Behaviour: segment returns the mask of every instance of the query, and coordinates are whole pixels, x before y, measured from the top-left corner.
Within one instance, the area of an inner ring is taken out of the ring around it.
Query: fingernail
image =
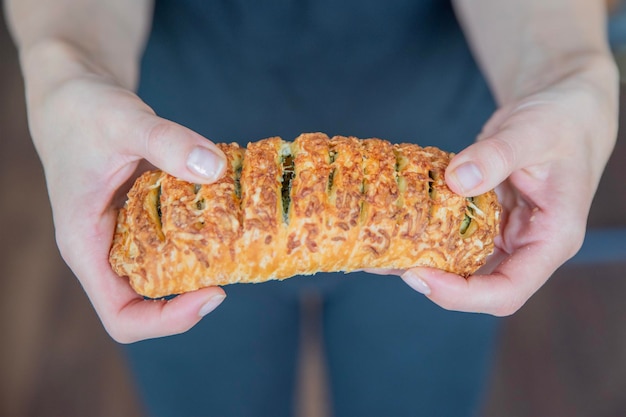
[[[205,316],[212,311],[221,304],[221,302],[227,297],[223,294],[219,294],[214,296],[207,301],[200,309],[198,313],[200,317],[204,317]]]
[[[471,191],[475,188],[483,181],[483,177],[481,172],[477,165],[471,162],[467,162],[462,164],[453,171],[453,175],[456,179],[456,183],[461,187],[462,191],[467,192]]]
[[[215,153],[204,147],[196,147],[190,153],[187,160],[187,166],[194,174],[199,175],[209,180],[216,180],[222,171],[225,164],[223,157],[219,156]]]
[[[422,294],[426,295],[430,294],[431,290],[427,283],[420,277],[415,273],[411,271],[406,271],[401,277],[408,285],[416,291]]]

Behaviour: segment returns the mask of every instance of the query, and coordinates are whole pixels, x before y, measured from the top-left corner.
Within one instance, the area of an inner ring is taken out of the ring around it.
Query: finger
[[[101,288],[89,290],[90,298],[105,328],[111,337],[120,343],[130,343],[142,340],[184,333],[193,327],[205,316],[219,306],[226,296],[224,290],[218,287],[210,287],[179,295],[169,300],[153,300],[145,299],[134,292],[126,280],[109,271],[102,278],[103,285],[96,285]],[[98,295],[97,291],[103,292]]]
[[[190,182],[201,183],[210,183],[215,181],[223,175],[226,165],[226,159],[224,153],[212,142],[192,130],[171,121],[149,114],[144,114],[133,126],[131,132],[120,136],[126,141],[125,146],[129,153],[144,158],[157,167],[174,176]]]
[[[402,275],[402,279],[415,290],[427,296],[431,301],[448,310],[479,313],[486,313],[498,316],[506,316],[512,314],[522,307],[527,300],[533,295],[554,272],[566,257],[556,253],[550,254],[542,244],[530,244],[520,248],[513,254],[505,259],[490,275],[474,275],[467,278],[436,269],[426,268],[414,268]]]
[[[493,134],[482,136],[480,140],[467,148],[454,157],[447,168],[445,177],[447,185],[456,193],[466,196],[473,196],[487,192],[500,184],[515,171],[527,167],[527,173],[540,179],[544,172],[540,169],[529,169],[529,166],[540,167],[542,161],[548,161],[549,147],[554,145],[556,137],[548,137],[552,129],[545,126],[540,126],[540,122],[523,120],[522,115],[516,115],[496,129],[492,127],[484,131]],[[526,113],[532,111],[527,108]]]
[[[182,333],[190,329],[224,300],[225,294],[220,287],[210,287],[180,295],[170,300],[146,300],[131,288],[128,278],[119,276],[112,270],[107,256],[110,246],[111,233],[116,221],[115,211],[113,209],[94,226],[88,222],[76,221],[74,233],[65,234],[59,245],[65,260],[79,278],[84,289],[105,328],[112,338],[121,343],[128,343],[146,339]]]
[[[180,295],[170,300],[148,300],[136,298],[124,306],[115,317],[116,322],[108,331],[118,342],[125,343],[183,333],[195,326],[203,317],[211,312],[220,305],[226,296],[223,290],[218,287],[210,287]]]

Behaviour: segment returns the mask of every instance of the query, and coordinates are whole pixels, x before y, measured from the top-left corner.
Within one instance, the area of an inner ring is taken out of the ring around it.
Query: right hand
[[[169,301],[145,300],[131,289],[127,279],[117,276],[112,270],[108,260],[118,209],[131,181],[150,164],[187,181],[198,183],[211,183],[223,175],[225,163],[224,155],[215,145],[187,128],[159,117],[133,93],[120,86],[107,73],[80,67],[80,60],[66,60],[63,65],[70,63],[67,77],[58,77],[52,82],[46,79],[46,70],[41,71],[43,79],[27,80],[29,122],[34,143],[44,167],[56,231],[57,244],[64,259],[79,279],[108,333],[117,341],[124,343],[185,332],[221,303],[226,295],[221,288],[211,287],[178,296]],[[54,52],[72,57],[74,51],[61,49]]]

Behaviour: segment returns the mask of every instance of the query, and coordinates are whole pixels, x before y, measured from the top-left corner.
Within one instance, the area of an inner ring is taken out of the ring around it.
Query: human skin
[[[438,270],[418,268],[405,272],[397,271],[409,285],[446,309],[506,316],[514,313],[546,282],[553,272],[580,249],[583,241],[589,209],[603,171],[616,140],[618,113],[618,74],[605,38],[607,6],[596,0],[525,0],[515,1],[483,0],[455,0],[454,5],[467,37],[500,107],[484,127],[476,142],[455,156],[446,171],[446,180],[449,187],[460,195],[473,196],[496,187],[504,207],[501,235],[496,242],[496,252],[486,268],[467,279]]]
[[[114,273],[108,262],[108,255],[115,226],[118,203],[129,180],[151,164],[186,180],[198,183],[210,183],[222,175],[224,168],[223,154],[208,140],[177,124],[159,117],[133,93],[137,83],[139,63],[150,21],[152,2],[147,0],[128,1],[122,0],[58,0],[42,2],[33,0],[5,1],[6,12],[12,33],[18,46],[25,83],[29,124],[32,138],[43,165],[54,218],[57,243],[62,256],[78,278],[108,333],[117,341],[125,343],[184,332],[221,303],[226,295],[221,288],[213,287],[182,295],[170,301],[146,301],[132,290],[127,281]]]
[[[457,0],[455,6],[471,44],[500,106],[475,143],[456,156],[445,173],[450,188],[462,195],[475,195],[497,186],[505,208],[497,252],[487,269],[467,279],[437,270],[375,271],[379,273],[401,273],[404,281],[446,309],[505,315],[515,312],[581,244],[590,203],[615,140],[617,125],[617,73],[604,39],[605,5],[595,0]],[[109,268],[108,257],[119,199],[136,174],[151,164],[187,181],[209,184],[223,174],[223,156],[210,141],[176,123],[160,118],[135,95],[139,63],[150,22],[152,1],[47,0],[5,0],[6,14],[18,48],[25,82],[29,123],[33,141],[44,167],[60,251],[87,293],[106,330],[115,340],[124,343],[185,332],[225,298],[223,290],[214,286],[185,294],[170,301],[145,301]]]

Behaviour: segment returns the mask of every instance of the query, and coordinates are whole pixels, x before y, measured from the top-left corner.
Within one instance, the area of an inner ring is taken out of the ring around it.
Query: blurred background
[[[3,288],[0,297],[0,416],[144,416],[119,346],[106,335],[79,284],[60,258],[54,240],[54,232],[42,169],[28,134],[22,83],[15,49],[8,35],[0,12],[0,275]],[[622,131],[614,154],[607,168],[591,212],[589,237],[582,252],[563,268],[514,316],[504,319],[496,362],[483,416],[626,416],[626,303],[622,300],[626,293],[626,211],[626,140]],[[320,355],[315,300],[308,300],[303,305],[305,316],[303,336],[306,348],[302,356],[300,398],[297,414],[301,417],[329,416],[324,388],[323,359]],[[626,63],[626,54],[617,49],[617,60]]]

